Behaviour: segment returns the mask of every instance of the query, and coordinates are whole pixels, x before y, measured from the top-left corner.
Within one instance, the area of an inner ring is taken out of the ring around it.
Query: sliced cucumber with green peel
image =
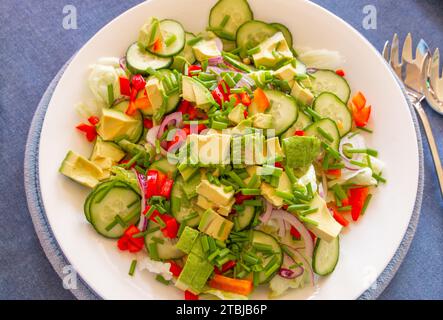
[[[317,96],[324,92],[329,92],[334,94],[341,100],[345,103],[347,103],[349,99],[351,91],[349,85],[345,79],[341,76],[337,75],[335,71],[329,70],[318,70],[314,73],[312,73],[313,78],[312,81],[312,90],[316,97]]]
[[[236,34],[239,27],[246,22],[253,19],[253,14],[247,1],[245,0],[219,0],[211,9],[209,17],[209,25],[212,31],[221,38],[233,41],[236,39]]]
[[[272,236],[268,234],[261,231],[254,230],[252,237],[252,246],[256,245],[262,245],[271,246],[273,253],[269,255],[264,252],[257,250],[256,255],[262,259],[262,266],[266,269],[258,273],[258,281],[260,285],[267,282],[277,273],[281,266],[283,262],[283,254],[280,246],[277,240]]]
[[[149,169],[152,169],[157,170],[165,174],[170,178],[174,177],[177,170],[177,165],[175,164],[171,164],[166,157],[161,159],[154,162],[150,165]]]
[[[283,33],[283,35],[290,49],[293,45],[293,38],[291,33],[288,28],[284,25],[280,23],[271,23],[270,25],[274,27]]]
[[[272,114],[273,118],[273,127],[271,128],[275,130],[275,135],[280,135],[293,125],[296,121],[298,117],[298,106],[296,101],[293,97],[286,94],[282,92],[274,90],[264,90],[264,92],[269,101],[270,105],[266,110],[265,113]]]
[[[117,183],[110,181],[106,187],[102,187],[94,193],[94,194],[89,200],[89,212],[90,222],[98,233],[108,238],[118,238],[122,236],[127,226],[138,223],[140,215],[140,196],[132,188],[121,183]],[[112,224],[117,220],[117,214],[125,224],[124,226],[119,223]]]
[[[340,141],[340,134],[337,126],[334,121],[328,118],[324,118],[308,126],[304,131],[306,136],[315,136],[330,146],[337,151],[339,147]],[[328,140],[321,132],[326,133],[331,139]]]
[[[161,21],[159,26],[163,37],[162,45],[156,51],[152,50],[152,46],[149,48],[147,48],[150,53],[156,56],[163,57],[169,57],[173,56],[183,50],[185,46],[185,32],[181,24],[174,20],[166,19]]]
[[[222,38],[223,47],[223,51],[228,52],[235,50],[237,46],[236,47],[236,42],[234,41],[223,39]]]
[[[313,109],[321,116],[325,118],[329,118],[335,121],[335,122],[342,138],[345,135],[351,130],[352,126],[352,117],[351,113],[349,109],[334,93],[324,92],[319,95],[315,100],[313,104]]]
[[[195,56],[194,55],[192,47],[187,44],[188,41],[193,39],[196,37],[193,33],[186,32],[185,37],[186,44],[182,51],[180,52],[175,56],[174,56],[172,65],[169,68],[174,69],[180,72],[182,72],[185,64],[185,61],[189,63],[189,64],[193,64],[196,60]]]
[[[139,111],[137,111],[135,115],[133,117],[138,120],[137,124],[131,132],[126,138],[131,142],[136,143],[140,140],[143,134],[143,117]],[[122,101],[117,103],[111,107],[111,108],[119,111],[125,113],[129,105],[129,100],[124,100]]]
[[[171,211],[172,215],[176,218],[179,223],[185,222],[187,226],[194,227],[198,225],[202,211],[196,204],[195,198],[189,199],[184,190],[183,184],[185,183],[182,178],[183,177],[178,177],[175,181],[173,187],[171,191]],[[193,219],[186,219],[192,217],[196,212],[197,214]]]
[[[156,70],[160,69],[167,68],[172,64],[173,59],[170,57],[160,57],[152,54],[139,46],[138,43],[134,43],[130,45],[126,53],[126,63],[128,68],[131,73],[136,74],[140,74],[144,76],[148,76],[149,74],[147,70],[149,68]]]
[[[148,233],[145,238],[145,246],[149,254],[151,255],[150,249],[152,246],[152,244],[155,244],[157,251],[158,258],[162,260],[178,259],[184,256],[185,254],[184,252],[176,248],[177,239],[173,239],[165,237],[160,229],[158,224],[149,220],[148,228],[147,229]]]
[[[339,244],[339,238],[338,236],[330,242],[327,242],[321,239],[317,239],[313,254],[313,259],[312,264],[314,272],[319,275],[324,276],[331,274],[334,270],[338,262],[339,258],[340,245]]]
[[[287,130],[282,134],[282,139],[289,137],[294,135],[296,131],[303,131],[306,127],[312,123],[312,119],[302,111],[299,110],[297,121]]]
[[[251,206],[245,206],[244,210],[237,213],[234,217],[235,220],[236,218],[236,231],[240,231],[245,229],[249,227],[254,219],[255,215],[255,207]]]
[[[279,31],[278,29],[273,26],[262,21],[257,20],[253,20],[243,23],[245,24],[241,25],[237,32],[236,39],[237,47],[241,49],[241,54],[243,57],[247,56],[247,51],[257,46],[262,42],[269,38]]]

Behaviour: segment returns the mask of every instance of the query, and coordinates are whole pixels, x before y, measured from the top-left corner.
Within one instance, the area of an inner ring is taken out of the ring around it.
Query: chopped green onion
[[[223,29],[226,25],[228,22],[230,18],[230,16],[229,15],[225,15],[223,18],[223,19],[220,24],[220,28]]]
[[[208,252],[210,248],[209,247],[208,237],[206,236],[202,236],[200,239],[201,244],[204,252]]]
[[[347,194],[346,193],[343,189],[339,184],[335,184],[332,188],[332,189],[337,197],[341,200],[343,200],[347,198]]]
[[[258,251],[265,252],[273,252],[273,247],[271,245],[259,243],[253,243],[253,247]]]
[[[256,207],[263,206],[263,202],[260,200],[246,200],[242,203],[246,206],[252,206]]]
[[[350,161],[351,164],[364,168],[369,166],[365,163],[353,160],[350,160]]]
[[[250,48],[247,52],[248,56],[251,56],[260,52],[261,50],[259,46],[255,47],[251,49]]]
[[[219,254],[220,253],[220,249],[216,249],[215,251],[211,253],[208,257],[208,260],[211,261],[215,259]]]
[[[342,211],[344,212],[352,210],[352,206],[350,205],[346,206],[345,206],[337,208],[338,211],[342,212]]]
[[[159,260],[158,252],[157,247],[157,243],[153,242],[148,245],[148,249],[150,256],[153,260]]]
[[[113,104],[114,100],[114,91],[113,84],[108,84],[107,89],[108,98],[108,102],[110,106]]]
[[[312,209],[305,210],[300,212],[299,214],[303,216],[304,216],[314,213],[318,211],[318,208],[310,208]]]
[[[333,142],[334,141],[333,137],[322,128],[320,127],[318,127],[316,128],[319,133],[327,140],[330,142]]]
[[[171,34],[167,39],[166,37],[165,43],[166,47],[168,47],[173,44],[176,40],[177,38],[175,34]]]
[[[228,174],[229,177],[239,186],[243,188],[245,188],[247,187],[245,183],[234,171],[230,171]]]
[[[314,120],[314,121],[318,121],[319,120],[323,118],[316,112],[311,108],[310,107],[306,107],[304,111],[310,115]]]
[[[170,283],[170,281],[165,279],[162,275],[158,274],[157,274],[155,279],[161,283],[167,285],[171,284]]]
[[[372,194],[368,194],[366,198],[361,211],[361,215],[365,215],[364,214],[367,208],[372,197]]]
[[[132,260],[128,274],[131,276],[133,276],[135,272],[135,269],[137,264],[137,260],[133,259],[135,260]]]
[[[375,179],[379,182],[385,183],[388,181],[380,175],[375,173],[374,174],[373,172],[372,177]]]
[[[297,204],[293,205],[290,205],[287,210],[290,212],[298,212],[304,210],[306,210],[310,208],[310,206],[306,204]]]
[[[289,201],[293,201],[294,200],[294,196],[291,194],[290,193],[278,190],[275,190],[275,195],[281,198]]]
[[[373,130],[369,129],[370,128],[360,127],[356,127],[361,130],[369,133],[373,133]]]
[[[351,153],[349,154],[356,153],[365,153],[371,156],[376,157],[378,156],[378,151],[373,149],[368,148],[364,149],[351,149],[347,148],[346,151],[346,153]]]
[[[152,237],[152,240],[156,243],[160,244],[164,244],[164,239],[156,237]]]
[[[199,36],[199,37],[194,38],[187,41],[187,43],[189,46],[193,46],[202,40],[203,40],[203,37]]]
[[[301,220],[301,221],[312,225],[313,226],[318,226],[318,222],[317,222],[306,217],[300,215],[299,217],[298,215],[299,220]]]
[[[259,195],[261,194],[261,190],[259,189],[243,188],[241,188],[240,191],[243,195]]]
[[[228,124],[223,122],[212,120],[211,124],[211,128],[217,130],[222,130],[227,128],[228,126]]]

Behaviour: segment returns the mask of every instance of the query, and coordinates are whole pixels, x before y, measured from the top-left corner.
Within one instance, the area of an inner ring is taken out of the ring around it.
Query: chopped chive
[[[161,229],[160,228],[159,226],[158,226],[154,226],[156,227],[153,227],[145,231],[146,234],[150,234],[155,232]]]
[[[158,252],[157,247],[157,243],[153,242],[148,245],[148,249],[150,256],[153,260],[159,260]]]
[[[343,189],[339,184],[335,184],[332,188],[336,196],[341,200],[343,200],[347,198],[347,194],[346,193]]]
[[[333,137],[322,128],[320,127],[318,127],[316,128],[319,133],[327,140],[330,142],[333,142],[334,141]]]
[[[259,284],[259,272],[254,272],[253,275],[253,282],[254,286],[258,286]]]
[[[221,248],[225,248],[226,246],[226,245],[223,241],[219,240],[216,239],[215,242],[217,247]]]
[[[235,189],[238,189],[239,187],[238,185],[224,178],[220,179],[220,182],[223,184],[231,186]]]
[[[165,285],[169,285],[170,283],[170,281],[165,279],[162,275],[158,274],[157,275],[155,279],[161,283]]]
[[[166,225],[164,221],[162,220],[160,216],[156,216],[154,219],[160,226],[162,228],[166,227]]]
[[[230,186],[225,186],[223,187],[223,191],[228,193],[229,192],[233,191],[234,190],[233,186],[229,185]]]
[[[323,118],[316,112],[312,109],[313,108],[308,107],[306,109],[305,107],[305,112],[309,114],[314,120],[315,121],[317,121]]]
[[[155,36],[157,33],[157,31],[159,27],[159,22],[156,18],[154,22],[152,25],[151,33],[149,41],[149,45],[152,45],[155,40]]]
[[[301,220],[303,222],[310,224],[314,226],[318,226],[318,222],[315,221],[303,216],[298,216],[299,220]]]
[[[307,192],[308,190],[308,194],[312,199],[313,195],[313,191],[312,186],[310,181],[306,186]]]
[[[256,207],[263,206],[263,202],[260,200],[246,200],[242,203],[246,206],[252,206]]]
[[[131,276],[133,276],[134,275],[137,263],[137,260],[133,259],[135,260],[132,260],[128,274]]]
[[[221,250],[218,256],[221,258],[223,258],[227,256],[231,251],[227,248],[225,248]]]
[[[233,79],[229,74],[226,74],[223,76],[223,80],[227,83],[230,88],[231,88],[235,87],[236,83]],[[222,84],[223,86],[223,81]]]
[[[167,47],[168,47],[173,44],[176,40],[177,38],[175,34],[171,34],[165,41],[166,48]]]
[[[239,221],[238,216],[235,216],[233,220],[234,225],[234,229],[235,231],[239,231],[241,229]]]
[[[375,173],[374,174],[373,172],[372,177],[375,179],[379,182],[385,183],[388,181],[380,175]]]
[[[353,149],[347,148],[346,151],[346,153],[351,153],[349,154],[356,153],[365,153],[371,156],[376,157],[378,156],[378,151],[373,149],[368,148],[364,149]]]
[[[283,199],[287,200],[292,201],[294,200],[294,196],[290,193],[278,190],[275,190],[275,195]]]
[[[240,190],[243,195],[259,195],[261,194],[261,190],[259,189],[245,188],[244,188],[240,189]]]
[[[310,197],[298,191],[294,191],[293,193],[294,197],[300,200],[309,201],[311,200]]]
[[[215,251],[217,248],[216,243],[214,239],[215,238],[209,237],[208,236],[208,241],[209,247],[211,252]]]
[[[210,248],[209,247],[208,237],[206,236],[202,236],[200,239],[201,244],[204,252],[208,252]]]
[[[256,257],[254,257],[247,253],[246,252],[243,256],[243,260],[247,263],[251,265],[254,265],[258,263],[259,261],[260,260]]]
[[[199,36],[199,37],[194,38],[187,41],[187,43],[189,46],[193,46],[202,40],[203,40],[203,37]]]
[[[352,206],[350,205],[346,206],[345,206],[337,208],[338,211],[343,212],[349,211],[352,210]]]
[[[246,91],[245,90],[244,88],[233,88],[229,91],[233,94],[240,94]]]
[[[223,19],[220,24],[220,28],[223,29],[226,25],[228,22],[230,18],[230,15],[225,15],[223,18]]]
[[[208,260],[211,261],[215,259],[219,254],[220,253],[220,249],[216,249],[215,251],[211,253],[208,257]]]
[[[330,146],[324,142],[322,140],[321,144],[324,149],[334,158],[338,160],[341,160],[341,156],[340,156],[339,152],[338,152]]]
[[[152,237],[152,241],[159,244],[164,244],[164,239],[156,237]]]
[[[364,168],[369,166],[365,163],[353,160],[350,160],[350,161],[351,164]]]
[[[112,105],[114,101],[114,91],[113,84],[108,84],[107,88],[108,100],[109,105]]]
[[[299,213],[300,215],[304,216],[314,213],[318,211],[318,208],[313,208],[305,210],[304,210]]]
[[[234,171],[230,171],[228,174],[231,179],[239,186],[243,188],[245,188],[247,187],[245,183]]]
[[[259,175],[258,177],[255,173],[251,178],[247,185],[248,188],[252,188],[257,187],[257,183],[261,182],[259,180]]]
[[[251,56],[260,52],[261,50],[259,46],[255,47],[251,49],[250,48],[247,52],[248,56]]]
[[[222,130],[227,128],[228,126],[228,124],[223,122],[212,120],[211,124],[211,128],[217,130]]]
[[[291,184],[293,184],[297,182],[298,180],[295,176],[293,170],[293,169],[286,165],[285,167],[285,171],[288,177],[291,182]]]
[[[155,211],[156,207],[155,205],[154,205],[150,207],[145,215],[147,219],[149,219],[154,211]]]
[[[265,252],[273,252],[273,247],[271,245],[259,243],[253,243],[253,247],[258,251]]]
[[[290,205],[287,210],[290,212],[297,212],[309,209],[310,207],[309,205],[305,204],[296,204],[294,205]]]
[[[114,219],[110,224],[105,227],[105,230],[109,232],[111,230],[115,227],[118,223],[117,219]]]
[[[345,168],[345,165],[342,163],[336,163],[334,164],[330,164],[328,168],[332,170],[337,169],[341,169]]]
[[[180,237],[186,226],[186,223],[181,223],[178,230],[177,235],[179,237]]]
[[[369,133],[373,133],[373,130],[369,129],[370,128],[360,127],[356,127],[361,130]]]
[[[219,238],[220,237],[222,236],[220,235],[223,235],[224,230],[226,226],[226,221],[223,221],[223,222],[220,227],[217,234]]]
[[[372,194],[368,194],[366,198],[361,211],[361,215],[365,215],[364,214],[367,208],[372,197]]]

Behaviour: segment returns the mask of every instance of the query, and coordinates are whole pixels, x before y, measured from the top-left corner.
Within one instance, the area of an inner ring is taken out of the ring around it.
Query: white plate
[[[353,223],[342,237],[340,259],[335,272],[328,277],[321,280],[316,287],[290,291],[283,299],[354,299],[360,296],[375,280],[392,258],[404,235],[412,213],[417,190],[419,169],[417,139],[408,106],[400,87],[379,54],[363,37],[343,21],[327,11],[310,2],[279,0],[257,0],[250,1],[255,18],[271,22],[282,22],[292,31],[295,45],[339,50],[347,60],[343,66],[353,90],[363,90],[373,108],[370,126],[374,129],[374,134],[368,136],[369,145],[380,150],[380,156],[387,164],[386,175],[390,183],[378,189],[365,216],[357,223]],[[129,44],[137,39],[138,30],[150,15],[179,20],[188,31],[199,32],[205,28],[210,8],[216,1],[200,0],[153,0],[136,6],[115,19],[96,34],[78,53],[66,70],[56,88],[46,114],[41,134],[39,160],[41,192],[48,220],[61,249],[78,273],[97,294],[106,299],[183,299],[183,293],[171,286],[165,286],[154,280],[153,276],[147,272],[137,272],[133,278],[127,275],[132,256],[118,250],[114,241],[105,239],[98,235],[86,221],[83,214],[83,203],[88,190],[65,178],[57,171],[67,151],[71,149],[88,156],[92,146],[73,128],[81,121],[74,109],[74,105],[90,96],[86,83],[88,66],[102,56],[123,56]],[[266,298],[266,291],[262,290],[254,294],[253,298]]]

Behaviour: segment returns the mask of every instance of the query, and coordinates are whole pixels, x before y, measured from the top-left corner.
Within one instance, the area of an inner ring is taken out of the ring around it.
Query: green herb
[[[347,148],[346,151],[346,153],[352,154],[355,153],[359,154],[364,153],[374,157],[377,157],[378,155],[378,151],[373,149],[368,148],[366,149],[353,149]]]
[[[347,206],[339,207],[337,210],[341,212],[344,212],[352,210],[352,206],[350,205]]]
[[[259,195],[261,194],[261,190],[259,189],[245,188],[241,188],[240,190],[243,195]]]
[[[373,172],[372,177],[375,179],[379,182],[385,183],[388,181],[380,175],[375,173],[374,174]]]
[[[372,132],[374,131],[368,128],[362,127],[357,127],[357,129],[370,133],[374,133]]]
[[[173,44],[176,40],[177,38],[175,34],[171,34],[165,41],[166,48],[167,47],[168,47]]]
[[[108,84],[107,89],[108,98],[108,102],[110,106],[113,104],[114,100],[114,91],[113,84]]]
[[[256,207],[263,206],[263,204],[262,200],[261,200],[255,199],[257,200],[246,200],[242,203],[246,206],[252,206]]]
[[[334,140],[332,136],[323,129],[320,127],[318,127],[316,128],[319,133],[327,140],[330,142],[333,142]]]
[[[230,171],[228,174],[229,177],[239,186],[243,188],[245,188],[247,187],[245,183],[234,171]]]
[[[367,208],[372,197],[372,194],[368,194],[366,198],[361,211],[361,215],[365,215],[364,214]]]
[[[251,56],[260,52],[261,50],[259,46],[255,47],[251,49],[250,48],[247,52],[248,56]]]
[[[294,213],[297,212],[309,209],[310,207],[309,205],[305,204],[293,204],[295,205],[290,205],[287,210],[290,212]]]
[[[310,209],[301,211],[299,214],[303,216],[304,216],[314,213],[318,211],[318,208],[312,208]]]
[[[152,237],[152,241],[159,244],[164,244],[164,239],[156,237]]]
[[[165,285],[169,285],[170,283],[170,281],[165,279],[162,275],[158,274],[157,275],[155,279]]]
[[[148,249],[150,256],[153,260],[159,260],[158,252],[157,247],[157,243],[153,242],[148,245]]]
[[[199,37],[194,38],[187,41],[187,43],[189,46],[193,46],[202,40],[203,40],[203,37],[199,36]]]
[[[220,24],[220,28],[223,29],[226,25],[228,22],[230,18],[230,16],[229,15],[225,15],[223,18],[223,19]]]
[[[137,264],[137,260],[133,259],[135,260],[132,260],[128,274],[131,276],[133,276],[135,272],[135,269]]]

